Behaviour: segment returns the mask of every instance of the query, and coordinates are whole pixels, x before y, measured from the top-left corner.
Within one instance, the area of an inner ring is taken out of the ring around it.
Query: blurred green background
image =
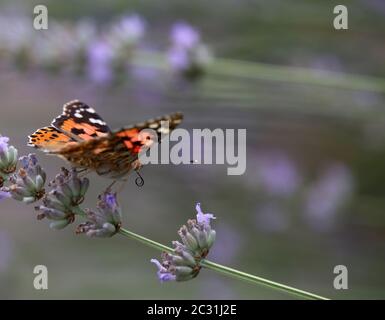
[[[178,110],[185,114],[184,128],[247,128],[247,170],[243,176],[227,176],[225,166],[214,165],[168,166],[148,166],[143,169],[145,186],[138,189],[132,176],[120,196],[124,212],[124,227],[165,244],[177,238],[176,230],[195,214],[194,206],[199,200],[204,210],[218,216],[214,224],[218,237],[209,259],[241,270],[335,299],[385,298],[385,110],[385,85],[379,90],[355,90],[287,81],[275,81],[263,76],[240,77],[211,72],[193,83],[163,75],[160,69],[149,70],[119,86],[98,86],[84,78],[65,73],[49,74],[39,70],[23,71],[1,59],[0,64],[0,132],[9,137],[22,154],[32,151],[26,145],[28,134],[47,124],[60,113],[62,104],[76,97],[94,107],[113,128]],[[185,21],[196,27],[216,58],[225,59],[236,69],[243,61],[309,68],[311,74],[334,77],[329,71],[344,73],[351,80],[355,74],[381,78],[385,76],[385,3],[379,0],[350,0],[345,3],[349,10],[349,30],[336,31],[333,27],[333,8],[342,1],[273,0],[151,1],[96,0],[90,1],[1,1],[0,16],[31,15],[34,4],[47,4],[50,19],[74,23],[84,17],[95,19],[100,26],[124,14],[138,13],[148,22],[143,47],[164,52],[169,47],[169,31],[174,22]],[[155,269],[149,261],[160,253],[119,236],[104,240],[75,236],[72,225],[61,232],[50,230],[46,221],[37,222],[33,208],[9,200],[0,203],[0,298],[57,299],[288,299],[288,295],[226,278],[206,269],[192,282],[159,284]],[[33,267],[39,264],[47,265],[49,273],[49,290],[37,292],[33,287]],[[341,263],[349,269],[349,290],[333,289],[333,268]],[[110,182],[93,175],[86,205],[93,207],[98,193]],[[39,159],[52,177],[64,163],[60,160],[39,154]]]

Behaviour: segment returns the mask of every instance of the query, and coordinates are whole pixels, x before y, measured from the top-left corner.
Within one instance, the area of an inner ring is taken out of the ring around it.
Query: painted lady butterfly
[[[84,103],[74,99],[64,105],[62,115],[53,120],[51,126],[39,129],[29,137],[29,145],[40,149],[47,153],[59,156],[67,160],[75,167],[93,170],[100,175],[115,179],[120,179],[129,173],[131,169],[138,170],[141,166],[138,159],[138,155],[142,147],[150,147],[156,139],[151,132],[157,132],[157,142],[182,122],[183,117],[182,113],[176,113],[154,119],[112,132],[95,110]],[[168,128],[161,125],[163,121],[168,121]],[[155,131],[141,131],[144,129],[151,129]]]

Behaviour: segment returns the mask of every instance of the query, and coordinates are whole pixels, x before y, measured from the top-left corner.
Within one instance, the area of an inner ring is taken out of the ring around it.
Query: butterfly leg
[[[77,174],[79,174],[79,177],[84,177],[91,172],[91,170],[87,168],[83,168],[85,169],[80,169],[76,170]]]

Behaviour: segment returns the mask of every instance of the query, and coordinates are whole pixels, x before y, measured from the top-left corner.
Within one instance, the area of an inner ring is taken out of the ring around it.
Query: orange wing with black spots
[[[152,146],[156,141],[160,142],[163,137],[171,132],[182,120],[183,116],[179,113],[175,113],[170,115],[140,123],[133,126],[116,131],[106,136],[81,142],[76,145],[70,145],[55,153],[70,161],[74,165],[80,167],[89,168],[95,171],[100,175],[116,179],[123,177],[132,169],[137,170],[141,165],[138,160],[140,152]],[[143,130],[145,129],[153,129],[151,130]]]
[[[29,145],[41,149],[46,152],[60,156],[66,159],[74,166],[95,170],[99,175],[108,176],[115,179],[123,177],[132,169],[137,170],[141,165],[137,159],[142,147],[149,148],[156,142],[160,142],[163,137],[168,134],[184,119],[181,113],[176,113],[151,120],[112,132],[100,116],[89,106],[77,100],[73,100],[64,105],[62,114],[53,120],[52,126],[39,129],[33,134],[29,136]]]
[[[42,149],[43,151],[50,152],[54,152],[59,150],[66,146],[77,143],[77,141],[53,127],[45,127],[37,130],[36,132],[29,136],[29,141],[28,145],[31,146]]]
[[[131,152],[135,154],[139,153],[142,147],[144,146],[148,148],[152,146],[156,142],[160,142],[163,137],[168,134],[173,130],[181,123],[183,119],[183,115],[178,112],[172,114],[161,117],[154,119],[152,119],[142,123],[139,123],[131,127],[124,128],[118,131],[113,133],[115,135],[121,138],[127,149]]]
[[[83,141],[105,136],[111,132],[111,131],[102,118],[96,113],[94,109],[90,107],[86,104],[78,100],[74,100],[67,103],[63,106],[63,114],[53,120],[52,126],[78,141]]]

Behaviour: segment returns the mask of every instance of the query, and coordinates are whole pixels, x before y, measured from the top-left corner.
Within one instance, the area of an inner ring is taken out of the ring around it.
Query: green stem
[[[279,283],[256,276],[234,269],[213,262],[206,260],[201,261],[201,266],[203,267],[237,279],[247,281],[255,284],[262,285],[266,286],[273,289],[276,289],[295,296],[307,299],[318,300],[330,300],[326,298],[309,292],[308,292]],[[160,251],[173,252],[173,249],[169,247],[147,238],[125,229],[121,228],[119,232],[122,235],[140,242],[150,247],[160,250]]]
[[[279,283],[260,277],[243,272],[238,270],[215,263],[207,260],[201,261],[201,266],[234,278],[250,282],[257,284],[263,285],[270,288],[279,290],[302,298],[316,300],[329,300],[329,299],[312,293],[295,288]]]
[[[238,78],[242,78],[248,80],[253,80],[274,81],[299,84],[324,86],[350,90],[364,90],[385,93],[385,79],[378,77],[364,75],[348,74],[333,72],[324,72],[308,68],[276,65],[219,58],[216,58],[207,68],[207,73],[214,76],[227,77],[231,79]],[[170,71],[165,55],[153,52],[139,51],[134,55],[133,64],[141,66],[149,67],[165,71]]]
[[[137,234],[123,228],[121,228],[119,232],[122,235],[140,242],[155,249],[157,249],[161,251],[172,252],[173,252],[173,249],[157,242],[149,239]]]
[[[259,80],[276,81],[291,83],[315,85],[339,88],[353,90],[363,90],[379,92],[385,92],[385,79],[371,76],[363,75],[347,74],[329,71],[325,72],[308,68],[281,66],[261,63],[224,59],[216,59],[214,63],[209,67],[209,72],[224,76],[233,76]]]

